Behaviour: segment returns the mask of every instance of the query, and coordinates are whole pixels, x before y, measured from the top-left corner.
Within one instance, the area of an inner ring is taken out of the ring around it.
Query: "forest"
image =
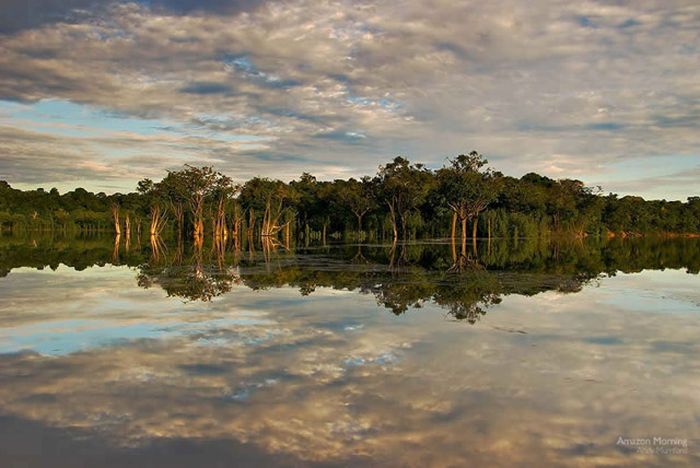
[[[307,245],[311,242],[345,241],[372,242],[451,237],[461,243],[463,252],[467,238],[590,237],[638,237],[646,234],[695,235],[700,231],[700,196],[689,197],[687,201],[645,200],[640,197],[608,194],[572,179],[552,179],[531,172],[519,178],[505,175],[489,167],[486,159],[478,151],[453,157],[441,168],[433,170],[399,156],[380,167],[375,175],[345,180],[322,181],[307,173],[288,183],[259,176],[237,185],[232,178],[209,167],[184,166],[181,170],[167,172],[161,181],[142,179],[132,193],[92,193],[80,188],[62,194],[55,188],[23,191],[12,188],[9,183],[0,180],[0,230],[13,232],[46,231],[70,233],[114,232],[118,237],[148,236],[158,242],[160,238],[190,239],[199,244],[205,239],[232,241],[238,248],[245,239],[287,246],[291,243]]]

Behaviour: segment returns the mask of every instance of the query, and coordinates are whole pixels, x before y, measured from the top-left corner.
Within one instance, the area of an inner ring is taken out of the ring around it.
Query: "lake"
[[[196,247],[168,242],[154,248],[146,241],[92,237],[0,236],[0,466],[247,466],[354,465],[409,466],[700,465],[700,239],[616,239],[604,241],[497,240],[475,244],[465,262],[455,262],[450,244],[443,241],[390,245],[313,245],[287,249]]]

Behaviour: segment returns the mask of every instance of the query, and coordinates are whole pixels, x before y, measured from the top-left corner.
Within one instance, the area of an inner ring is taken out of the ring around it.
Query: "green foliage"
[[[230,230],[235,222],[255,223],[249,227],[261,226],[264,217],[278,229],[278,223],[292,226],[296,238],[321,239],[321,230],[330,238],[377,239],[435,237],[450,235],[452,213],[465,220],[477,220],[477,236],[508,238],[563,236],[576,237],[635,236],[647,233],[700,233],[700,197],[690,197],[687,202],[659,200],[648,201],[634,196],[600,195],[600,190],[587,187],[580,181],[569,179],[556,180],[533,173],[517,178],[506,176],[487,167],[487,160],[475,151],[450,159],[444,167],[434,171],[399,156],[381,167],[375,176],[358,179],[320,181],[307,172],[289,183],[257,177],[249,180],[239,187],[228,177],[209,167],[186,166],[180,171],[170,171],[158,182],[148,179],[139,180],[136,192],[125,194],[91,193],[81,188],[62,194],[55,189],[18,190],[0,180],[0,230],[72,232],[114,231],[111,207],[118,206],[123,219],[128,215],[133,225],[148,223],[155,207],[166,213],[169,223],[178,225],[178,233],[216,218]]]
[[[499,175],[489,169],[483,170],[488,161],[478,153],[473,151],[467,155],[462,154],[449,161],[449,165],[437,171],[436,175],[438,183],[437,189],[439,196],[448,207],[457,214],[460,219],[470,219],[476,216],[495,200],[502,185]]]
[[[271,217],[282,217],[292,211],[300,196],[299,192],[292,186],[281,181],[255,177],[247,182],[242,186],[238,200],[243,209],[249,213],[252,212],[256,220],[261,219],[265,212],[269,209]]]
[[[395,239],[400,224],[404,239],[407,238],[409,228],[408,217],[411,212],[417,209],[425,202],[434,186],[435,179],[434,174],[421,164],[412,164],[404,158],[396,157],[392,162],[380,167],[375,183],[377,188],[377,195],[382,204],[388,208],[392,223]]]

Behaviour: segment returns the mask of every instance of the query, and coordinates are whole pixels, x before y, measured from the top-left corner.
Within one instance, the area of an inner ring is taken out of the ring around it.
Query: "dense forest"
[[[122,236],[179,237],[200,242],[205,236],[218,239],[262,239],[283,245],[331,240],[382,241],[445,237],[461,240],[463,246],[467,238],[511,238],[561,236],[586,237],[638,236],[644,234],[694,234],[700,232],[700,197],[689,197],[687,202],[658,200],[648,201],[636,196],[605,195],[577,180],[567,179],[554,180],[531,172],[519,178],[507,176],[488,167],[486,159],[476,151],[450,159],[441,169],[433,170],[400,157],[380,167],[376,175],[357,179],[322,181],[307,173],[288,183],[257,177],[240,184],[209,167],[186,166],[179,171],[169,171],[161,181],[140,180],[134,192],[126,194],[91,193],[81,188],[62,194],[56,189],[21,191],[0,180],[0,230],[13,232],[32,231],[86,232],[111,231]]]

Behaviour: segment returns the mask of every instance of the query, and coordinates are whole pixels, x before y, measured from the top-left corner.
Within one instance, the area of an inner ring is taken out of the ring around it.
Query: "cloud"
[[[210,12],[222,14],[234,14],[242,12],[251,11],[265,2],[265,0],[141,0],[137,2],[151,7],[153,9],[161,9],[182,14],[197,12]]]
[[[676,172],[668,172],[661,175],[648,177],[642,177],[632,180],[619,180],[612,183],[619,188],[620,192],[624,194],[634,194],[642,192],[646,190],[656,190],[660,193],[664,193],[668,195],[666,199],[675,199],[685,201],[685,197],[697,193],[696,188],[700,179],[700,164],[696,167]]]
[[[286,178],[293,169],[270,164],[266,155],[301,155],[310,164],[295,170],[320,173],[333,166],[355,175],[374,172],[379,165],[399,153],[436,167],[452,154],[478,148],[505,173],[516,175],[537,170],[553,176],[614,180],[619,163],[650,157],[665,160],[699,158],[700,74],[697,63],[699,57],[700,9],[694,1],[589,2],[540,1],[527,3],[504,0],[495,2],[407,1],[385,3],[295,0],[290,2],[113,2],[96,9],[78,5],[70,11],[86,11],[70,20],[34,22],[0,36],[0,97],[29,104],[55,98],[136,118],[165,120],[225,140],[229,134],[257,136],[267,144],[248,154],[250,165],[242,171]],[[189,142],[180,149],[222,161],[222,168],[236,170],[240,153]],[[663,187],[642,188],[642,195],[664,197]],[[11,183],[30,182],[23,174],[9,173]],[[690,184],[685,190],[697,193],[699,184]],[[168,164],[164,161],[152,170],[163,170]],[[1,155],[11,167],[11,155]],[[621,189],[611,183],[605,190]]]
[[[195,94],[200,94],[204,95],[211,94],[227,94],[231,92],[232,88],[228,85],[220,83],[204,82],[197,82],[186,85],[185,87],[181,88],[181,92]]]
[[[4,0],[2,5],[3,14],[0,18],[0,34],[11,34],[27,29],[31,29],[54,23],[62,23],[75,24],[85,21],[90,21],[105,13],[105,8],[113,5],[135,3],[154,11],[182,14],[210,12],[214,13],[231,14],[250,11],[263,4],[265,0],[109,0],[105,1],[91,0]]]
[[[75,23],[90,17],[87,9],[99,6],[99,2],[92,0],[3,0],[2,5],[3,13],[0,17],[0,34],[11,34],[26,29],[36,28],[46,24],[60,22]]]

